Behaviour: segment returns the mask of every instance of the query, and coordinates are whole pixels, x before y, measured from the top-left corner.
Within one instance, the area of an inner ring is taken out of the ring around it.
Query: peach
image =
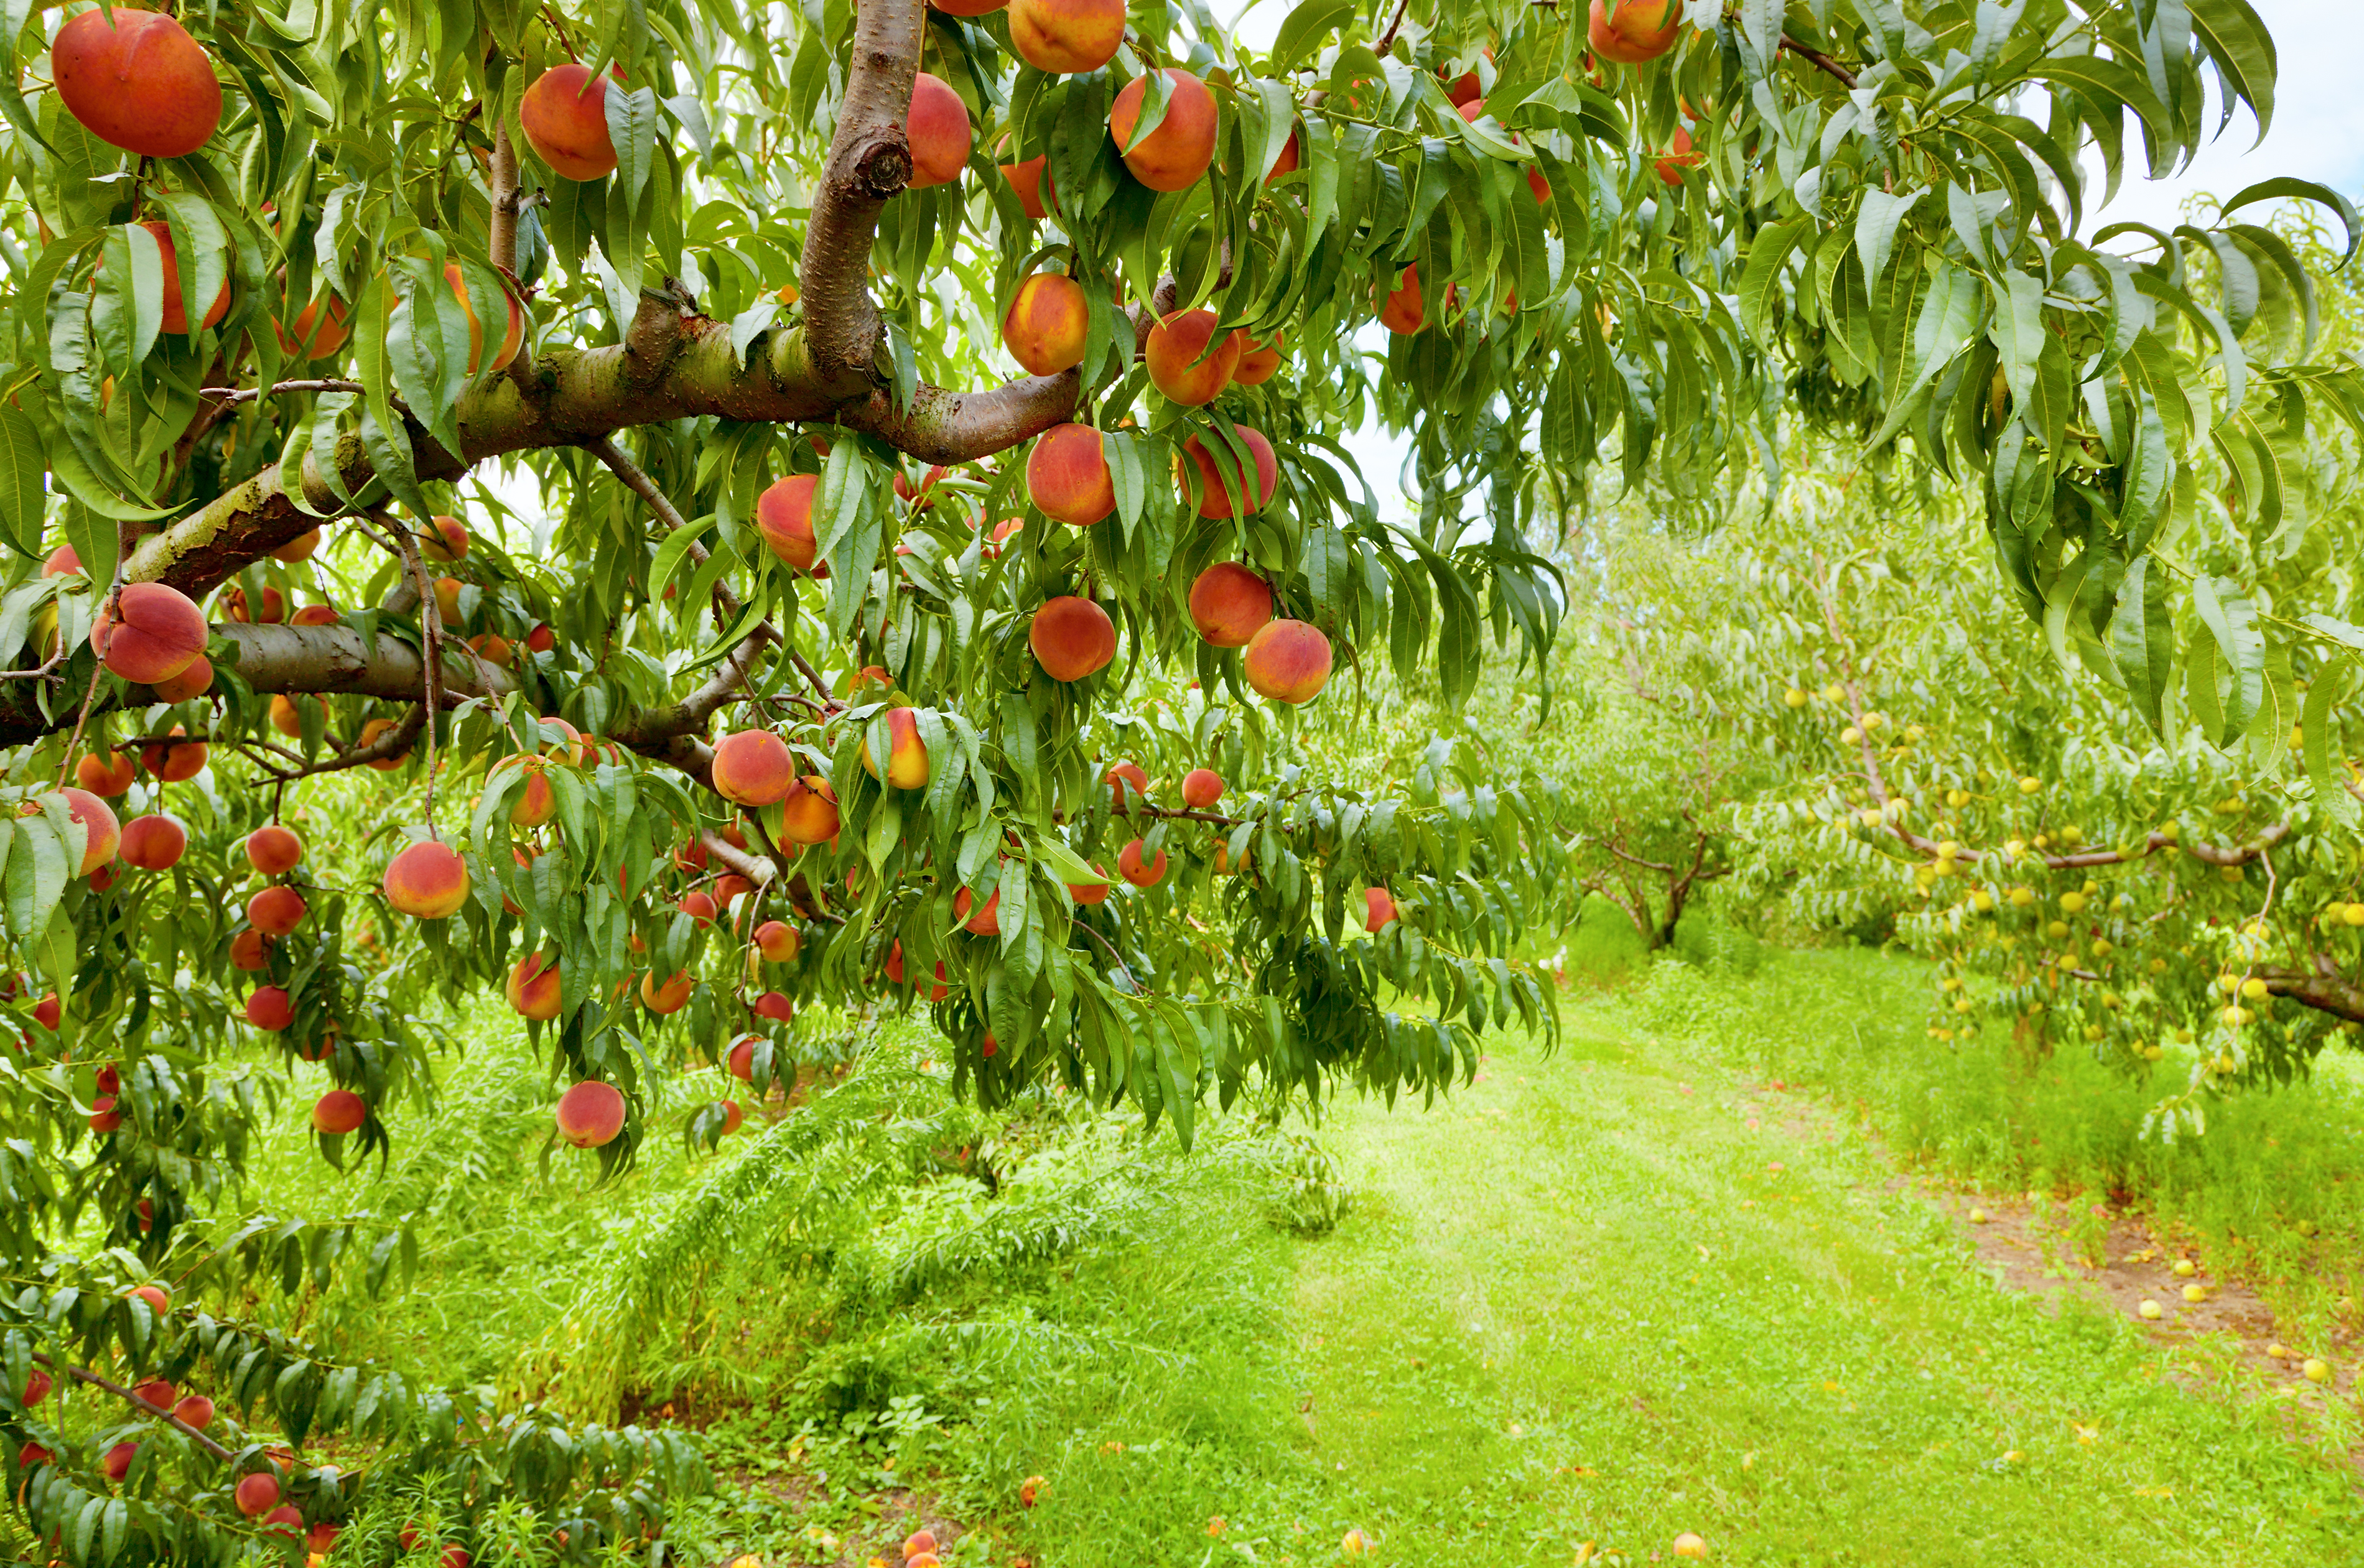
[[[1009,29],[1012,48],[1022,59],[1043,72],[1056,74],[1082,73],[1098,70],[1114,57],[1122,40],[1127,20],[1125,0],[1009,0]]]
[[[455,913],[466,903],[470,890],[470,874],[465,860],[448,845],[431,840],[412,843],[391,859],[383,875],[383,891],[390,905],[398,912],[422,919],[442,919]]]
[[[1129,811],[1131,799],[1145,796],[1149,777],[1138,764],[1126,761],[1113,765],[1104,773],[1104,781],[1111,786],[1112,809],[1121,813]]]
[[[56,993],[50,992],[36,1006],[33,1014],[36,1022],[45,1029],[54,1030],[58,1028],[61,1018],[61,1004]]]
[[[162,782],[182,782],[195,776],[206,766],[208,749],[204,742],[184,742],[176,744],[158,743],[143,750],[142,762]],[[170,734],[176,737],[186,734],[185,727],[175,725]]]
[[[246,916],[251,927],[270,938],[289,935],[301,925],[308,913],[307,906],[299,893],[292,887],[275,885],[260,890],[247,902]]]
[[[1274,596],[1268,583],[1238,562],[1219,562],[1203,570],[1194,581],[1187,601],[1191,619],[1202,639],[1219,648],[1243,647],[1274,615]]]
[[[471,540],[469,530],[458,518],[436,514],[430,518],[429,527],[418,532],[415,539],[422,559],[442,564],[452,563],[467,556]]]
[[[980,554],[985,560],[994,560],[999,557],[1007,541],[1022,528],[1022,518],[1008,518],[996,525],[988,538],[981,546]],[[970,521],[972,528],[976,528],[976,518]]]
[[[893,676],[885,668],[875,665],[865,665],[849,674],[841,684],[841,695],[851,700],[857,697],[869,687],[875,686],[881,695],[891,693],[894,684]]]
[[[1330,639],[1316,628],[1300,621],[1276,618],[1258,630],[1244,648],[1244,673],[1251,687],[1268,699],[1294,705],[1312,699],[1327,683],[1333,663]]]
[[[537,722],[545,742],[542,748],[543,755],[561,757],[571,765],[583,765],[588,750],[581,732],[568,721],[553,716],[541,716]]]
[[[888,710],[885,716],[889,735],[889,753],[886,784],[909,791],[925,787],[930,776],[930,759],[918,731],[915,708],[898,707]],[[875,779],[879,776],[866,735],[862,744],[861,762],[864,769]]]
[[[280,328],[274,323],[284,352],[292,358],[317,360],[332,357],[349,338],[350,325],[345,305],[332,294],[308,302],[297,315],[291,328]]]
[[[1066,595],[1047,600],[1037,612],[1030,628],[1029,643],[1040,665],[1054,681],[1070,682],[1084,679],[1108,666],[1117,650],[1117,634],[1109,614],[1088,599]]]
[[[1367,932],[1376,933],[1399,917],[1398,908],[1388,890],[1379,886],[1366,888],[1366,929]]]
[[[268,1032],[283,1031],[292,1024],[294,1016],[290,995],[283,987],[265,984],[251,994],[244,1006],[244,1017],[251,1026]]]
[[[764,1041],[760,1035],[747,1034],[737,1038],[727,1051],[723,1063],[726,1073],[744,1082],[753,1082],[755,1051]]]
[[[45,558],[40,575],[47,577],[55,577],[80,574],[83,571],[76,550],[70,545],[61,545]]]
[[[61,103],[90,133],[112,146],[146,157],[176,158],[195,152],[211,139],[221,119],[223,98],[211,59],[175,18],[126,6],[94,7],[72,17],[60,29],[51,50],[51,75]]]
[[[166,1288],[151,1284],[138,1287],[128,1294],[145,1302],[154,1314],[161,1316],[170,1310],[170,1295]]]
[[[19,1404],[28,1409],[39,1406],[47,1396],[53,1385],[53,1381],[47,1373],[37,1367],[28,1373],[24,1393]]]
[[[808,775],[791,784],[782,799],[782,829],[784,838],[801,846],[826,842],[837,835],[840,825],[839,805],[831,784],[820,775]]]
[[[1448,98],[1456,108],[1481,97],[1484,91],[1478,72],[1473,70],[1451,81],[1446,89]]]
[[[102,1460],[102,1470],[110,1481],[118,1484],[126,1480],[139,1450],[139,1442],[126,1440],[116,1444],[107,1450]]]
[[[709,852],[701,840],[693,840],[673,851],[673,860],[676,868],[686,872],[697,873],[705,871],[709,863]]]
[[[689,1001],[695,984],[693,976],[686,972],[678,973],[660,984],[652,970],[643,976],[641,987],[641,1000],[649,1011],[663,1016],[679,1011]]]
[[[530,954],[519,960],[510,972],[506,985],[506,996],[513,1009],[525,1018],[541,1021],[556,1019],[561,1010],[561,972],[556,959],[544,960],[540,954]]]
[[[552,651],[556,645],[554,632],[547,623],[538,623],[528,634],[525,639],[525,645],[531,653],[544,653]]]
[[[1112,476],[1107,462],[1100,431],[1088,426],[1070,424],[1053,427],[1037,439],[1027,458],[1026,481],[1030,501],[1048,517],[1075,526],[1089,526],[1108,517],[1117,506]]]
[[[1276,334],[1266,340],[1242,338],[1243,350],[1232,378],[1234,385],[1259,385],[1269,380],[1277,372],[1281,362],[1285,341],[1281,335]]]
[[[1378,319],[1389,331],[1399,335],[1412,335],[1422,330],[1426,324],[1421,280],[1417,263],[1404,267],[1394,290],[1382,294],[1378,287],[1374,288],[1375,303]]]
[[[569,61],[547,71],[525,91],[519,108],[519,126],[536,154],[558,174],[573,182],[599,180],[617,168],[618,157],[608,126],[605,103],[608,82],[580,63]]]
[[[744,806],[762,807],[783,800],[797,783],[794,755],[778,737],[764,729],[748,729],[727,735],[714,746],[710,773],[712,787],[726,799]]]
[[[160,250],[162,293],[160,322],[162,332],[176,336],[193,336],[174,248],[167,222],[151,219],[141,224],[156,239]],[[230,304],[230,284],[226,274],[216,296],[208,305],[198,328],[210,328],[217,324],[227,313]]]
[[[303,1532],[302,1516],[300,1510],[294,1506],[284,1504],[273,1509],[262,1519],[261,1528],[266,1532],[291,1540]]]
[[[1047,172],[1047,156],[1039,156],[1018,163],[998,165],[998,170],[1011,188],[1026,216],[1034,222],[1043,222],[1048,216],[1046,197],[1055,198],[1052,182]]]
[[[88,792],[105,798],[113,798],[125,795],[137,778],[139,768],[138,761],[127,754],[90,752],[76,761],[75,774],[78,784]]]
[[[318,1131],[329,1135],[348,1134],[359,1129],[367,1119],[368,1110],[361,1096],[350,1090],[333,1089],[321,1095],[312,1110],[312,1122]]]
[[[121,1127],[122,1118],[117,1096],[103,1095],[95,1097],[91,1111],[87,1117],[87,1124],[91,1130],[101,1133],[113,1132]]]
[[[765,543],[776,558],[797,571],[809,572],[815,564],[818,546],[811,516],[820,476],[797,473],[776,481],[762,493],[757,501],[756,522]]]
[[[678,912],[689,916],[695,925],[701,928],[711,926],[719,914],[719,907],[715,900],[706,893],[694,891],[683,895],[676,903]]]
[[[50,1451],[37,1442],[28,1441],[20,1447],[17,1457],[17,1464],[20,1471],[28,1472],[39,1466],[53,1463],[53,1457]]]
[[[296,626],[328,626],[336,624],[340,618],[339,613],[332,604],[318,603],[298,607],[289,618],[289,624]]]
[[[758,1017],[775,1021],[786,1022],[793,1018],[794,1006],[791,1000],[782,993],[775,991],[767,991],[758,997],[753,1006],[753,1013]]]
[[[1605,60],[1630,64],[1644,63],[1667,53],[1678,42],[1685,8],[1675,0],[1622,0],[1612,18],[1602,0],[1591,0],[1587,35],[1593,50]]]
[[[118,850],[120,832],[118,821],[111,809],[98,797],[74,786],[67,786],[60,792],[68,803],[70,818],[84,825],[86,835],[84,853],[77,874],[86,876],[115,860]]]
[[[268,940],[259,931],[249,929],[239,932],[232,940],[229,950],[230,962],[235,969],[250,973],[262,971],[267,965],[269,946]]]
[[[1290,133],[1271,169],[1267,171],[1264,183],[1269,185],[1288,174],[1297,172],[1301,166],[1301,148],[1298,130],[1292,126]]]
[[[1055,272],[1036,272],[1026,278],[1018,287],[1002,324],[1002,340],[1012,357],[1031,374],[1043,377],[1058,373],[1080,365],[1087,349],[1091,310],[1084,289],[1070,277]]]
[[[1106,880],[1094,883],[1065,884],[1071,898],[1079,906],[1096,906],[1104,904],[1112,891],[1112,884]],[[1105,880],[1106,874],[1104,869],[1094,865],[1093,869]]]
[[[907,1539],[902,1549],[903,1555],[907,1560],[923,1554],[930,1554],[938,1551],[938,1541],[931,1530],[922,1529]]]
[[[963,921],[966,930],[978,935],[999,935],[1000,929],[998,911],[998,889],[980,906],[976,906],[970,890],[964,888],[956,892],[954,903],[955,917]]]
[[[185,830],[170,816],[152,813],[134,818],[123,827],[118,853],[125,863],[141,869],[161,871],[176,865],[185,852],[187,841]]]
[[[555,1126],[560,1136],[574,1148],[599,1148],[612,1141],[622,1130],[626,1118],[626,1103],[620,1091],[611,1084],[595,1080],[574,1084],[562,1095],[555,1111]]]
[[[486,632],[468,640],[470,649],[489,664],[504,669],[509,668],[513,661],[513,647],[507,639],[495,633]]]
[[[303,862],[303,841],[291,828],[282,828],[277,822],[246,834],[246,862],[267,877],[283,877]]]
[[[90,635],[91,646],[111,673],[136,684],[151,684],[183,673],[205,651],[210,633],[204,614],[185,594],[162,584],[141,582],[126,584],[111,611],[103,606]]]
[[[210,689],[213,678],[213,669],[208,660],[201,655],[195,659],[179,673],[150,684],[151,693],[158,701],[170,704],[191,700]],[[175,750],[194,750],[202,759],[206,750],[201,744],[193,748],[180,748]]]
[[[743,1124],[744,1115],[742,1108],[734,1101],[728,1099],[715,1102],[722,1109],[724,1119],[720,1135],[728,1136],[739,1130]]]
[[[1246,476],[1227,450],[1220,463],[1198,435],[1185,440],[1183,450],[1189,466],[1185,472],[1196,482],[1186,484],[1186,497],[1196,495],[1198,514],[1204,518],[1226,518],[1234,516],[1234,498],[1248,501],[1247,511],[1259,513],[1270,501],[1277,482],[1277,460],[1273,449],[1262,433],[1243,425],[1234,425],[1234,433],[1248,450],[1255,471],[1256,489],[1253,497],[1244,495]]]
[[[1176,66],[1164,69],[1170,86],[1169,103],[1163,121],[1134,146],[1134,132],[1141,120],[1146,95],[1146,77],[1134,78],[1118,93],[1110,114],[1110,126],[1124,161],[1136,180],[1153,190],[1168,193],[1185,190],[1200,179],[1213,160],[1219,117],[1213,95],[1199,78]]]
[[[1225,793],[1226,784],[1221,776],[1210,769],[1201,767],[1190,770],[1182,780],[1181,792],[1185,806],[1189,808],[1202,810],[1216,804]]]
[[[713,886],[711,897],[719,907],[728,908],[733,901],[752,891],[753,884],[744,877],[732,873],[718,877]]]
[[[797,928],[777,920],[765,922],[757,928],[753,936],[753,944],[764,961],[783,963],[794,962],[800,949],[801,936]]]
[[[1118,866],[1120,876],[1136,887],[1146,888],[1156,884],[1165,873],[1168,857],[1163,850],[1155,851],[1153,859],[1146,854],[1143,840],[1135,839],[1120,851]]]
[[[384,736],[398,728],[397,721],[385,718],[374,718],[365,722],[356,742],[358,747],[367,747],[376,744]],[[396,756],[376,759],[366,765],[376,771],[390,772],[399,768],[408,759],[409,753],[407,750]]]
[[[965,106],[949,83],[922,71],[915,78],[906,128],[910,150],[911,172],[908,188],[920,189],[956,182],[965,168],[974,146],[974,131]]]
[[[1704,161],[1705,152],[1695,148],[1688,129],[1678,128],[1674,132],[1665,154],[1655,160],[1655,170],[1663,183],[1671,187],[1680,187],[1685,170],[1700,166]]]
[[[131,1390],[134,1396],[159,1409],[169,1411],[177,1400],[177,1390],[171,1382],[162,1379],[152,1379],[137,1384]]]
[[[270,721],[273,728],[292,739],[300,738],[303,732],[303,708],[298,706],[297,700],[284,695],[273,695],[269,705]]]
[[[289,564],[298,564],[310,559],[318,550],[323,541],[323,529],[315,527],[271,551],[273,560]]]
[[[474,375],[486,371],[498,372],[511,363],[521,347],[524,317],[515,298],[507,299],[507,324],[501,345],[489,367],[485,365],[484,328],[475,313],[459,264],[448,263],[444,271],[446,281],[462,306],[469,328],[468,374]]]
[[[893,944],[886,966],[888,981],[895,984],[906,984],[902,945],[898,940]],[[933,984],[929,986],[928,1000],[940,1002],[949,995],[945,966],[940,962],[934,965]],[[925,982],[910,982],[915,989]]]
[[[211,1425],[216,1414],[216,1404],[208,1397],[199,1395],[190,1395],[179,1400],[173,1409],[173,1418],[194,1430],[203,1431]]]
[[[1217,335],[1219,318],[1212,310],[1202,309],[1169,315],[1150,330],[1143,354],[1151,381],[1168,400],[1189,407],[1210,403],[1229,385],[1241,357],[1243,338],[1234,330]]]

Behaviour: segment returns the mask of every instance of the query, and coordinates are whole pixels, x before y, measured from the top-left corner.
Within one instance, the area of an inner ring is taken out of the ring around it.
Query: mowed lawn
[[[1296,1418],[1243,1424],[1297,1452],[1227,1455],[1239,1514],[1258,1515],[1255,1477],[1283,1482],[1269,1501],[1360,1526],[1385,1563],[1566,1563],[1592,1559],[1667,1560],[1678,1532],[1697,1531],[1719,1562],[1797,1564],[2304,1563],[2364,1561],[2356,1474],[2297,1448],[2268,1403],[2204,1395],[2129,1326],[2076,1307],[2058,1318],[1993,1284],[1947,1223],[1894,1181],[1873,1150],[1794,1097],[1762,1095],[1723,1067],[1633,1041],[1602,1021],[1615,1012],[1570,1004],[1571,1030],[1553,1057],[1516,1044],[1487,1061],[1479,1084],[1429,1110],[1351,1103],[1333,1111],[1327,1133],[1357,1194],[1357,1207],[1332,1236],[1290,1245],[1288,1366]],[[1295,1518],[1247,1546],[1258,1561],[1333,1562],[1333,1540]]]

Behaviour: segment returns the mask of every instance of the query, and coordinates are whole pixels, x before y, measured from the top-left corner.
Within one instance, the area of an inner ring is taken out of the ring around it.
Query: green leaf
[[[2114,612],[2110,623],[2110,649],[2135,709],[2156,733],[2164,734],[2163,702],[2175,675],[2174,629],[2158,573],[2150,572],[2151,559],[2139,555],[2130,562],[2119,584]]]
[[[1286,74],[1300,61],[1310,57],[1322,39],[1355,17],[1358,8],[1354,0],[1302,0],[1281,23],[1266,64],[1273,74]]]

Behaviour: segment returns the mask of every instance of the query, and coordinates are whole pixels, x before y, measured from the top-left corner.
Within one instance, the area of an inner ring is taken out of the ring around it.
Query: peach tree
[[[2007,580],[2033,616],[2094,629],[2139,711],[2184,657],[2246,704],[2270,684],[2269,644],[2352,634],[2244,616],[2158,550],[2220,450],[2258,514],[2283,517],[2312,409],[2350,414],[2351,383],[2311,365],[2306,270],[2241,207],[2323,190],[2279,180],[2242,194],[2217,228],[2087,234],[2088,171],[2173,170],[2235,109],[2271,116],[2274,46],[2244,0],[2162,5],[1831,0],[1519,7],[1303,0],[1258,50],[1205,9],[1088,0],[559,5],[12,8],[0,529],[17,566],[0,605],[0,741],[13,748],[0,880],[23,1040],[6,1062],[7,1485],[24,1530],[69,1562],[189,1562],[329,1543],[362,1504],[440,1477],[458,1510],[340,1550],[486,1555],[520,1507],[543,1521],[529,1550],[584,1557],[650,1540],[695,1462],[669,1438],[594,1430],[426,1387],[298,1337],[249,1295],[399,1262],[398,1228],[234,1212],[244,1153],[278,1098],[301,1095],[329,1164],[384,1151],[390,1106],[429,1085],[427,992],[502,988],[551,1062],[555,1136],[610,1173],[649,1136],[649,1085],[707,1062],[767,1096],[797,1065],[799,1009],[923,1008],[971,1092],[996,1102],[1056,1081],[1188,1131],[1200,1104],[1435,1090],[1472,1065],[1480,1030],[1555,1018],[1522,942],[1563,908],[1552,790],[1443,748],[1399,800],[1309,769],[1298,742],[1377,667],[1458,703],[1490,643],[1541,663],[1568,591],[1529,532],[1599,466],[1695,507],[1769,461],[1786,413],[1974,486]],[[1344,442],[1378,427],[1402,435],[1416,507],[1396,519]],[[728,1137],[747,1109],[719,1099],[674,1134]],[[307,797],[339,800],[333,843],[300,830]]]

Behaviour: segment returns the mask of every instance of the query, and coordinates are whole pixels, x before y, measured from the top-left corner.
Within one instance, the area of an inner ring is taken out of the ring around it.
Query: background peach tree
[[[452,1503],[339,1551],[600,1553],[651,1539],[695,1460],[667,1437],[586,1431],[342,1362],[258,1305],[338,1269],[396,1270],[404,1232],[383,1216],[325,1226],[237,1213],[238,1170],[259,1105],[304,1095],[329,1165],[384,1150],[383,1107],[430,1088],[429,993],[499,985],[549,1046],[557,1135],[610,1172],[647,1136],[641,1085],[705,1059],[768,1094],[796,1063],[799,1006],[925,1007],[987,1101],[1059,1080],[1189,1129],[1200,1103],[1439,1088],[1472,1066],[1481,1029],[1555,1018],[1522,940],[1564,907],[1553,792],[1445,748],[1406,799],[1370,798],[1298,759],[1292,709],[1351,701],[1373,663],[1466,697],[1488,641],[1545,656],[1569,591],[1529,537],[1599,465],[1694,508],[1771,463],[1785,413],[1975,488],[2006,580],[2034,619],[2090,631],[2138,712],[2186,661],[2248,717],[2281,658],[2337,657],[2347,628],[2247,615],[2159,551],[2214,450],[2259,527],[2287,529],[2310,420],[2354,415],[2351,382],[2314,366],[2307,269],[2243,207],[2318,188],[2269,181],[2207,230],[2086,234],[2085,168],[2171,170],[2236,106],[2271,115],[2273,46],[2247,5],[1797,5],[1435,7],[1305,0],[1257,52],[1204,8],[1064,2],[539,6],[388,4],[10,10],[0,532],[17,565],[0,606],[13,817],[0,869],[23,1040],[5,1061],[7,1483],[24,1528],[69,1562],[186,1562],[315,1545],[407,1486]],[[1377,424],[1408,434],[1417,515],[1390,522],[1340,438]],[[328,773],[382,772],[379,801],[309,836],[290,827]],[[672,1134],[727,1137],[744,1108],[721,1101]]]

